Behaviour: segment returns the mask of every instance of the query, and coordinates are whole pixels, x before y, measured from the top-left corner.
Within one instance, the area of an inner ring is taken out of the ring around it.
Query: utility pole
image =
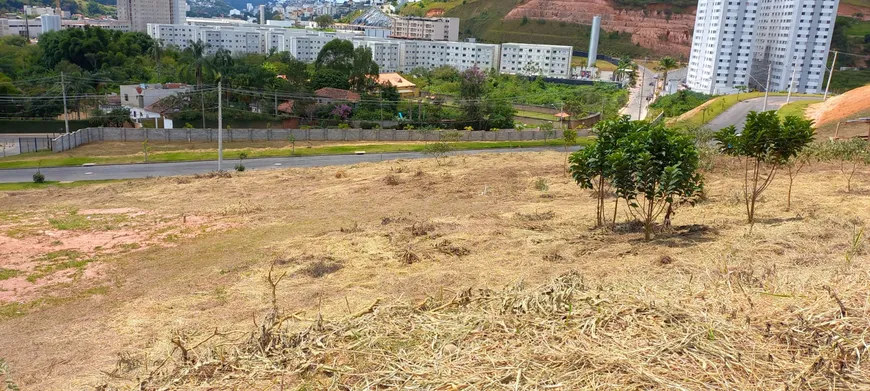
[[[222,144],[222,101],[221,94],[222,82],[219,78],[217,87],[218,105],[218,171],[222,171],[222,161],[223,157]]]
[[[796,72],[796,68],[797,64],[795,63],[794,62],[793,69],[793,73],[791,77],[789,87],[786,104],[790,103],[791,94],[792,96],[792,91],[794,84]]]
[[[826,86],[823,99],[824,102],[827,98],[832,78],[833,73],[835,68],[836,61],[838,53],[837,51],[834,51],[834,55]]]
[[[70,133],[69,128],[68,117],[67,106],[67,102],[65,88],[65,83],[64,72],[61,72],[61,81],[63,100],[64,116],[65,126],[65,130],[67,134]]]
[[[642,102],[644,98],[645,75],[645,72],[644,72],[642,67],[638,67],[641,71],[641,87],[639,96],[638,101],[638,116],[637,120],[642,120],[641,114],[642,112]]]
[[[768,98],[769,94],[771,76],[772,72],[772,62],[769,66],[765,90],[765,94],[762,112],[767,111]]]

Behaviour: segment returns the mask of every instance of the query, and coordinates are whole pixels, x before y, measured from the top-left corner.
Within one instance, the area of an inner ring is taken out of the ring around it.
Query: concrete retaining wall
[[[288,141],[292,138],[296,141],[436,141],[441,139],[444,133],[459,132],[462,141],[509,141],[544,140],[562,137],[562,130],[555,130],[550,134],[535,130],[463,131],[446,130],[442,131],[430,130],[362,129],[224,129],[223,136],[225,141]],[[218,129],[190,129],[108,128],[85,128],[53,139],[51,149],[57,152],[66,151],[87,143],[100,141],[141,142],[148,140],[152,142],[216,142],[218,137]],[[41,151],[49,148],[39,146]]]

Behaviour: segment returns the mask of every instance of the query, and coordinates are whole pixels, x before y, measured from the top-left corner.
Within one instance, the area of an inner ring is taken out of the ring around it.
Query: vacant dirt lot
[[[787,177],[783,174],[764,195],[753,230],[745,224],[737,163],[721,159],[706,177],[707,201],[677,209],[673,229],[643,243],[640,228],[627,222],[624,203],[619,206],[619,224],[607,230],[593,230],[595,200],[563,175],[564,153],[548,152],[452,157],[441,167],[432,160],[384,162],[337,168],[248,172],[228,178],[162,178],[70,188],[0,193],[0,270],[13,270],[0,277],[0,359],[7,361],[11,377],[23,389],[131,388],[151,375],[144,388],[203,389],[515,389],[717,389],[724,390],[869,389],[870,274],[865,229],[870,219],[870,174],[865,166],[850,194],[836,166],[815,166],[796,177],[792,210],[785,211]],[[249,338],[262,335],[272,303],[266,276],[274,263],[273,277],[287,273],[276,289],[276,305],[283,315],[281,353],[251,350]],[[186,363],[179,346],[190,350]]]

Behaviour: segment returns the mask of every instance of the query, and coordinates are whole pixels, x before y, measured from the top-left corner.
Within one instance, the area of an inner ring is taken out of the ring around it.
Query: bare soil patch
[[[857,88],[837,96],[831,97],[826,101],[811,105],[807,107],[806,112],[807,117],[815,121],[816,126],[822,126],[840,121],[843,121],[858,113],[865,111],[870,110],[870,86],[866,86]]]
[[[196,227],[189,237],[111,255],[97,278],[102,284],[86,284],[83,277],[43,288],[32,300],[0,305],[0,357],[10,364],[10,378],[24,389],[136,389],[145,378],[144,389],[389,389],[416,387],[422,389],[599,390],[622,389],[753,390],[868,389],[870,376],[867,287],[870,283],[867,231],[870,214],[868,193],[840,191],[846,185],[836,166],[816,165],[796,177],[791,212],[785,212],[786,180],[775,181],[759,206],[759,221],[750,233],[739,197],[739,164],[722,159],[705,178],[708,200],[694,207],[679,207],[669,231],[658,230],[655,240],[647,243],[619,206],[618,226],[594,230],[595,200],[563,174],[563,152],[448,157],[442,166],[430,160],[360,164],[342,168],[346,175],[336,179],[335,167],[247,172],[227,178],[159,178],[73,188],[26,191],[3,199],[0,211],[4,227],[22,227],[17,237],[4,228],[0,234],[28,255],[15,264],[54,264],[84,257],[75,253],[55,254],[52,262],[35,260],[51,251],[51,219],[62,226],[81,223],[76,216],[90,216],[88,235],[106,232],[95,227],[116,226],[146,238],[160,238],[162,227],[184,221]],[[285,278],[276,286],[274,301],[266,277],[270,269]],[[870,172],[865,167],[855,182],[859,189],[870,188]],[[546,191],[532,186],[539,177],[547,179]],[[66,249],[89,255],[97,246]],[[80,214],[90,209],[113,210],[118,213]],[[396,177],[397,185],[384,183],[388,174]],[[43,242],[29,240],[35,231]]]

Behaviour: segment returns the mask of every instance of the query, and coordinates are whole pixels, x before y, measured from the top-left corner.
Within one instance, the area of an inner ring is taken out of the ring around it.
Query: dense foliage
[[[604,109],[607,118],[615,117],[619,109],[627,103],[628,91],[610,83],[600,83],[593,85],[579,86],[544,82],[541,78],[531,78],[486,72],[485,85],[481,86],[486,92],[485,98],[494,101],[499,100],[519,104],[533,105],[561,109],[564,103],[567,112],[579,118],[586,114],[595,113]],[[412,70],[407,76],[421,88],[429,93],[456,96],[462,95],[461,73],[450,67],[440,67],[430,71],[420,68]]]
[[[654,222],[664,214],[664,227],[669,227],[675,206],[684,203],[694,203],[702,194],[703,184],[699,169],[699,155],[694,140],[689,136],[663,126],[641,121],[630,121],[627,116],[616,120],[604,121],[595,126],[595,132],[598,137],[592,145],[572,155],[569,159],[572,176],[582,188],[595,189],[598,200],[597,209],[597,222],[599,226],[604,225],[604,200],[609,186],[616,195],[615,209],[621,198],[626,201],[630,214],[644,225],[645,239],[652,238]],[[614,208],[614,223],[617,216]]]
[[[141,33],[125,33],[94,28],[64,30],[44,34],[36,45],[20,37],[0,38],[0,96],[21,96],[0,100],[0,114],[8,118],[56,118],[63,111],[61,94],[65,89],[72,118],[93,117],[99,113],[96,109],[107,102],[106,94],[118,94],[118,85],[146,83],[185,83],[195,87],[194,91],[160,102],[165,114],[179,122],[205,127],[216,126],[216,85],[219,77],[224,89],[224,119],[234,126],[264,126],[285,116],[301,117],[305,124],[316,125],[341,121],[400,121],[400,126],[485,129],[514,127],[515,104],[527,104],[566,110],[577,118],[604,110],[606,117],[614,117],[627,100],[627,91],[611,84],[578,86],[549,83],[540,80],[476,70],[475,83],[462,85],[463,76],[453,68],[445,67],[430,71],[419,69],[406,76],[428,92],[420,102],[401,99],[396,89],[374,84],[378,69],[369,48],[354,48],[349,41],[335,40],[325,45],[314,64],[305,64],[286,52],[235,55],[225,49],[214,50],[201,42],[192,42],[184,49],[164,45]],[[352,89],[362,98],[339,116],[331,104],[315,104],[312,92],[324,87]],[[106,111],[91,121],[95,123],[116,123],[117,116]],[[290,109],[277,110],[279,106],[293,100]],[[432,100],[430,92],[441,96]]]

